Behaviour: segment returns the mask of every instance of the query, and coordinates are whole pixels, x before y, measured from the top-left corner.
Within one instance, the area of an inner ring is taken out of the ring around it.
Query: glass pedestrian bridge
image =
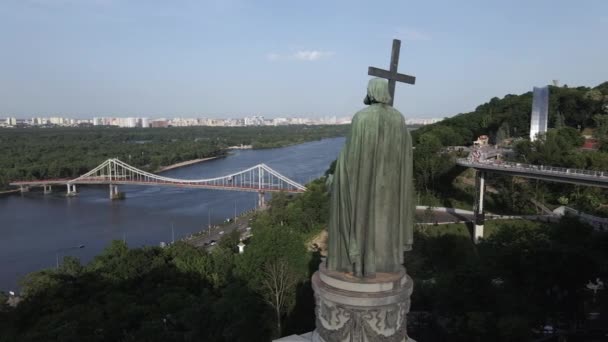
[[[488,159],[477,160],[465,158],[459,158],[456,163],[461,166],[470,167],[479,170],[493,173],[497,173],[528,178],[582,185],[608,188],[608,171],[590,170],[541,165],[537,165]]]

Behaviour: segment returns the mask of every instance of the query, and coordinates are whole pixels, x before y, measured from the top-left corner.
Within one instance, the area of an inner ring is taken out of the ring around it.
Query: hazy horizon
[[[231,118],[258,115],[269,117],[349,117],[363,107],[368,65],[388,69],[392,38],[400,38],[402,42],[399,72],[417,76],[416,85],[397,85],[395,106],[408,118],[441,118],[469,111],[494,97],[523,93],[556,80],[571,86],[596,86],[608,79],[604,58],[608,53],[608,46],[600,43],[608,31],[608,3],[597,0],[574,3],[567,1],[514,1],[498,4],[476,0],[455,6],[445,0],[420,4],[386,1],[383,6],[360,1],[309,1],[304,3],[236,0],[191,1],[63,0],[4,0],[0,12],[0,35],[4,44],[0,60],[0,117],[58,116],[89,119],[96,116],[185,117]]]

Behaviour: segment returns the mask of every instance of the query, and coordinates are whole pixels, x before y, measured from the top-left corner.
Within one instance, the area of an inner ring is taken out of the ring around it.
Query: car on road
[[[224,231],[220,231],[219,234],[219,235],[223,235],[224,233]]]
[[[216,240],[211,240],[209,243],[210,246],[212,246],[216,245],[217,241],[216,243]]]

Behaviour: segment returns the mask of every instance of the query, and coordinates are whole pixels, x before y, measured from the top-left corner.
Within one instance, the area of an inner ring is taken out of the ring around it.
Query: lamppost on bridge
[[[83,244],[80,245],[71,247],[68,247],[56,250],[56,269],[60,268],[59,267],[60,262],[59,261],[59,257],[62,252],[64,252],[72,250],[81,249],[85,248],[85,245]]]

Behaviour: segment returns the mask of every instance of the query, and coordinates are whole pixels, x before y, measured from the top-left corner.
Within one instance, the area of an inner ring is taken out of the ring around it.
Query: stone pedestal
[[[312,276],[312,285],[315,293],[316,307],[316,329],[313,333],[312,341],[321,342],[397,342],[414,341],[408,338],[406,330],[406,317],[410,307],[410,298],[413,288],[413,282],[404,269],[396,273],[377,273],[374,278],[357,278],[345,273],[328,271],[322,262],[319,271]]]

